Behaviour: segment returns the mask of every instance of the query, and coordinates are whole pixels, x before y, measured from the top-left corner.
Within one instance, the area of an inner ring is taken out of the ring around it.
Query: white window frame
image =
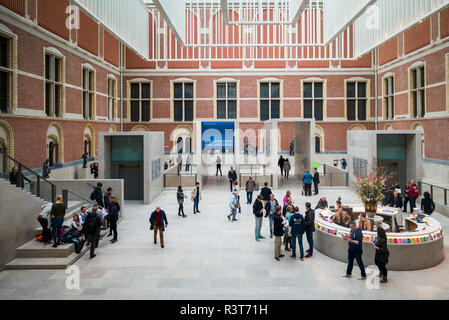
[[[426,67],[425,63],[422,63],[411,66],[409,69],[410,81],[409,85],[410,87],[410,94],[409,98],[410,104],[410,118],[417,119],[424,118],[426,114],[426,109],[427,105],[426,100],[426,83],[427,79],[426,72]],[[414,79],[413,74],[416,70],[417,80],[417,86],[418,87],[414,88]],[[421,81],[422,79],[420,70],[423,69],[424,71],[424,86],[421,86]],[[415,101],[414,94],[416,93],[416,100],[417,105],[416,110],[416,116],[414,110]],[[422,101],[424,101],[424,105],[422,105]]]
[[[351,79],[350,79],[346,81],[345,90],[346,90],[345,94],[346,98],[346,112],[345,116],[347,121],[367,121],[369,118],[369,105],[370,101],[369,96],[369,82],[365,80]],[[349,100],[355,100],[355,120],[349,120],[348,117],[348,104]],[[365,114],[366,116],[364,120],[360,120],[359,118],[358,109],[358,104],[359,100],[364,100],[366,101],[365,108]],[[365,88],[365,96],[364,98],[360,98],[358,92],[358,84],[360,83],[364,83],[366,87]],[[348,97],[348,84],[350,84],[351,83],[355,83],[355,97]]]
[[[302,89],[303,107],[303,111],[302,109],[304,119],[315,119],[316,121],[320,121],[324,121],[325,111],[325,88],[326,88],[324,80],[305,80],[303,81],[302,82]],[[317,120],[316,118],[315,111],[315,101],[316,101],[321,99],[322,103],[322,118],[321,120]],[[312,117],[310,118],[306,118],[304,113],[305,109],[305,101],[312,101]],[[310,98],[311,97],[306,98],[304,94],[304,90],[305,84],[309,84],[311,83],[312,85],[312,97]],[[315,84],[317,83],[321,83],[322,85],[322,97],[320,98],[315,97]]]
[[[145,123],[149,122],[153,119],[152,104],[153,95],[152,88],[152,82],[148,80],[135,80],[129,82],[129,99],[130,103],[129,114],[129,118],[132,123]],[[142,118],[142,103],[145,102],[149,102],[150,109],[149,112],[150,117],[149,121],[143,121]],[[139,104],[139,120],[137,121],[133,121],[132,118],[132,102],[136,102],[136,100]],[[151,86],[150,87],[150,98],[143,98],[142,95],[142,86],[143,84]],[[132,88],[131,90],[132,85],[139,85],[139,97],[137,98],[132,98]]]
[[[259,121],[268,121],[274,119],[281,119],[282,117],[282,82],[278,80],[262,80],[258,82],[259,100]],[[269,111],[268,109],[269,118],[266,120],[261,120],[262,113],[261,110],[262,105],[262,101],[266,101],[267,99],[269,102]],[[279,102],[279,118],[272,118],[272,101],[276,100],[280,101]],[[264,84],[269,84],[269,98],[262,98],[261,95],[261,86]],[[272,84],[278,84],[279,86],[279,97],[277,98],[273,98],[272,95]]]
[[[220,120],[236,120],[238,117],[238,82],[234,81],[216,81],[215,84],[217,94],[216,95],[216,114],[217,114],[216,118]],[[218,105],[219,101],[225,101],[226,107],[226,117],[224,118],[218,118]],[[235,101],[235,108],[236,108],[235,112],[236,114],[235,118],[229,118],[229,101]],[[219,98],[218,95],[218,85],[222,85],[220,84],[225,84],[226,86],[226,97],[224,98]],[[228,87],[230,84],[235,85],[236,89],[236,94],[235,98],[229,98],[228,93]]]
[[[89,120],[94,120],[96,115],[95,109],[96,91],[96,69],[92,68],[87,65],[83,65],[82,70],[82,94],[83,92],[82,101],[82,115],[84,119]],[[88,88],[86,88],[86,81],[87,79]],[[92,80],[90,76],[90,75],[92,75]]]
[[[172,97],[173,105],[173,121],[177,123],[182,122],[190,122],[195,120],[196,116],[195,117],[196,109],[195,103],[196,97],[196,85],[194,81],[188,80],[176,80],[178,81],[173,81],[173,93]],[[175,103],[179,101],[183,102],[182,103],[182,108],[183,112],[182,117],[183,115],[182,120],[175,120]],[[192,120],[186,120],[185,116],[186,114],[185,109],[186,111],[186,104],[185,106],[186,101],[191,101],[192,103]],[[187,84],[191,84],[192,85],[193,95],[192,93],[192,98],[186,98],[185,95],[185,85]],[[182,84],[182,93],[183,97],[181,98],[175,98],[175,86],[181,84]]]
[[[45,88],[44,92],[45,110],[45,114],[49,117],[61,117],[63,113],[63,104],[64,74],[63,76],[64,68],[64,56],[59,55],[52,51],[46,49],[44,52],[44,70]],[[59,109],[57,114],[56,110],[56,87],[59,87],[60,94],[59,95]],[[47,91],[46,89],[47,85],[50,85],[50,92],[49,109],[47,114]],[[59,60],[59,81],[56,81],[56,61]],[[50,59],[49,74],[49,79],[47,79],[47,73],[46,75],[47,65],[47,55]]]

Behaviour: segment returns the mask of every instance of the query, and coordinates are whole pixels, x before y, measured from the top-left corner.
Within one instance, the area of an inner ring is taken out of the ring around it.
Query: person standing
[[[278,162],[278,166],[280,167],[281,175],[282,176],[283,176],[283,172],[284,168],[285,160],[282,155],[281,157],[280,155],[280,158]]]
[[[154,244],[157,244],[157,235],[159,231],[160,238],[161,248],[164,248],[164,233],[168,225],[168,221],[165,212],[161,210],[160,206],[157,206],[155,211],[153,212],[152,213],[149,220],[150,224],[150,230],[154,230]]]
[[[52,230],[53,240],[53,247],[56,248],[59,244],[60,246],[61,234],[61,229],[63,225],[66,212],[66,208],[63,202],[62,201],[62,197],[63,196],[59,195],[56,197],[56,201],[52,206],[50,213]]]
[[[10,183],[18,187],[22,187],[23,185],[23,179],[22,175],[17,166],[14,166],[10,172],[9,179]]]
[[[404,189],[404,207],[403,212],[408,212],[407,209],[408,206],[406,205],[410,202],[410,198],[409,194],[410,190],[411,187],[410,182],[407,181],[405,186]],[[411,210],[412,212],[412,209]]]
[[[51,240],[52,236],[50,225],[50,215],[53,204],[52,203],[48,203],[42,206],[42,211],[39,215],[38,217],[38,221],[42,227],[42,241],[45,245],[50,244],[51,244]]]
[[[346,273],[342,276],[346,278],[351,277],[353,268],[354,259],[356,259],[358,265],[361,271],[361,275],[357,280],[366,280],[366,274],[362,258],[363,250],[363,234],[361,229],[357,227],[357,224],[353,221],[350,225],[351,231],[349,236],[344,239],[349,243],[348,250],[348,264]]]
[[[291,165],[290,164],[289,159],[285,159],[283,168],[285,177],[287,179],[289,178],[289,174],[291,169]]]
[[[292,245],[292,241],[291,228],[288,223],[287,225],[284,229],[284,239],[283,243],[285,246],[285,250],[286,252],[291,251]],[[292,205],[288,205],[284,207],[283,211],[283,215],[285,218],[285,222],[289,222],[290,219],[294,212],[293,213],[294,210]]]
[[[179,206],[178,211],[178,216],[181,216],[181,212],[182,213],[182,217],[186,217],[183,206],[185,197],[184,192],[182,188],[182,186],[178,186],[177,195],[177,201]]]
[[[379,269],[381,278],[380,283],[384,283],[388,282],[387,275],[387,270],[386,266],[388,263],[389,257],[389,253],[387,245],[387,237],[385,231],[382,227],[377,227],[377,237],[374,243],[374,247],[376,251],[375,254],[375,263]]]
[[[416,200],[419,196],[419,191],[418,187],[415,182],[415,180],[411,180],[411,187],[409,191],[410,203],[411,211],[409,212],[413,213],[413,211],[416,207]]]
[[[228,178],[230,182],[230,191],[233,192],[234,183],[237,179],[237,174],[233,167],[231,167],[229,172],[228,173]]]
[[[309,247],[307,251],[307,256],[306,254],[305,258],[311,258],[313,255],[314,245],[313,234],[315,231],[315,212],[311,207],[311,203],[307,202],[305,205],[306,209],[305,218],[305,229],[306,237]]]
[[[237,209],[239,208],[238,192],[236,191],[234,191],[232,196],[231,197],[230,204],[231,213],[227,216],[228,220],[232,222],[237,221],[236,216]],[[232,216],[232,220],[231,218]]]
[[[201,193],[200,183],[198,182],[197,181],[194,188],[192,191],[191,195],[191,199],[194,203],[193,208],[193,214],[200,213],[199,208],[199,203],[202,198],[201,197]]]
[[[435,204],[429,192],[424,192],[424,197],[421,202],[421,209],[425,214],[430,215],[435,211]]]
[[[302,178],[305,188],[305,196],[312,196],[311,185],[312,185],[313,177],[310,173],[309,171],[306,171]]]
[[[102,190],[103,184],[99,182],[95,188],[91,195],[91,200],[95,200],[99,207],[104,207]]]
[[[117,224],[119,217],[120,206],[119,205],[116,198],[115,197],[111,197],[109,212],[108,217],[109,217],[110,229],[112,231],[113,235],[113,239],[111,240],[111,244],[116,243],[118,239]]]
[[[109,210],[110,204],[110,197],[112,197],[112,195],[113,189],[109,187],[103,198],[104,208],[107,210]]]
[[[181,173],[182,169],[182,165],[183,159],[181,154],[178,154],[178,156],[176,160],[178,167],[178,177]]]
[[[273,238],[274,221],[274,217],[277,211],[276,210],[277,207],[281,208],[279,204],[278,200],[276,200],[274,194],[270,194],[270,198],[267,202],[265,207],[266,215],[269,219],[270,237],[271,238]],[[282,209],[279,210],[282,211]]]
[[[261,231],[263,218],[264,209],[262,201],[262,197],[260,194],[256,199],[253,206],[253,213],[255,216],[255,237],[257,242],[260,242],[260,239],[266,239],[261,235]]]
[[[313,180],[314,188],[314,195],[318,195],[319,191],[318,185],[320,184],[320,176],[318,171],[315,167],[314,172]]]
[[[299,208],[295,206],[294,210],[295,212],[291,217],[289,221],[289,224],[292,229],[291,230],[292,238],[291,243],[292,241],[292,253],[291,258],[296,258],[296,240],[298,240],[300,252],[300,261],[304,261],[303,237],[304,232],[305,222],[304,218],[299,212]]]
[[[275,255],[275,259],[280,262],[280,258],[284,257],[286,255],[281,254],[282,240],[282,238],[284,234],[284,226],[281,207],[278,204],[275,208],[273,215],[273,224],[275,240],[275,249],[274,247]]]
[[[90,259],[95,258],[95,250],[97,247],[99,231],[101,227],[101,219],[96,213],[98,206],[94,204],[92,211],[88,212],[85,221],[83,225],[83,231],[90,244]]]
[[[247,196],[247,204],[251,205],[252,204],[253,194],[255,190],[256,186],[256,184],[252,177],[249,177],[249,178],[246,183],[246,187],[245,189]]]
[[[188,172],[190,170],[191,164],[191,160],[190,153],[187,157],[186,162],[186,170],[184,171]]]
[[[233,186],[233,193],[237,193],[238,204],[238,208],[240,214],[241,213],[240,198],[240,189],[238,180],[235,180]]]
[[[218,176],[218,171],[220,171],[220,176],[222,176],[222,170],[221,168],[222,160],[220,156],[217,156],[216,163],[216,176]]]
[[[347,167],[347,162],[345,158],[344,157],[341,161],[342,165],[342,167],[345,171]]]
[[[262,202],[264,206],[265,207],[267,203],[270,199],[270,195],[272,194],[272,190],[268,187],[268,183],[266,182],[265,182],[260,194],[262,197]]]

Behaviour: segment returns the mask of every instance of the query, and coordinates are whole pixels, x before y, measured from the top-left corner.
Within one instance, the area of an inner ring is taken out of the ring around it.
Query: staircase
[[[19,167],[23,177],[22,188],[11,184],[6,180],[0,178],[0,269],[15,270],[50,269],[64,269],[78,260],[89,249],[85,247],[79,255],[75,253],[73,244],[59,246],[57,248],[35,241],[35,236],[41,234],[42,228],[37,220],[42,206],[48,202],[37,196],[42,188],[51,188],[52,199],[54,199],[56,187],[50,182],[14,159],[6,156]],[[74,213],[79,213],[82,206],[89,207],[90,200],[85,199],[78,201],[69,201],[64,225],[70,226]],[[104,235],[106,231],[101,234]]]

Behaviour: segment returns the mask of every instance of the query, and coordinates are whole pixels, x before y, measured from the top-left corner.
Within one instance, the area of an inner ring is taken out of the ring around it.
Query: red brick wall
[[[398,57],[398,39],[399,38],[395,37],[393,39],[380,46],[378,52],[379,50],[379,65],[384,65],[384,64],[394,60]]]
[[[67,40],[69,37],[69,29],[66,28],[66,20],[68,16],[65,12],[67,7],[69,4],[67,0],[38,0],[38,21],[39,25]]]
[[[0,5],[5,7],[13,11],[18,14],[23,16],[25,12],[25,0],[0,0]]]
[[[95,55],[98,55],[98,42],[99,40],[98,35],[98,31],[99,25],[82,12],[80,10],[80,28],[78,31],[78,45],[82,48],[86,50]]]
[[[104,30],[104,59],[108,62],[116,66],[119,66],[120,60],[120,49],[119,40],[110,34],[108,31]]]
[[[404,32],[405,50],[405,54],[410,53],[423,47],[430,44],[431,35],[430,31],[431,27],[430,22],[430,17],[421,23],[414,27]]]

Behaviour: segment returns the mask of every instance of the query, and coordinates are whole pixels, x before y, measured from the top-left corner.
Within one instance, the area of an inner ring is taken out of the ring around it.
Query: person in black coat
[[[314,169],[313,183],[314,185],[314,195],[318,195],[319,191],[318,185],[320,184],[320,176],[317,169]]]
[[[315,212],[312,208],[311,210],[311,205],[308,201],[305,205],[306,206],[305,221],[305,227],[306,237],[309,245],[309,249],[307,251],[308,254],[304,258],[309,258],[313,256],[314,241],[313,240],[313,234],[315,231]]]
[[[164,234],[165,230],[168,225],[168,221],[165,212],[158,206],[155,211],[151,214],[149,221],[150,221],[150,230],[154,230],[154,243],[157,244],[157,235],[158,231],[160,233],[160,237],[161,247],[164,248]]]
[[[430,215],[435,211],[435,205],[433,200],[429,192],[424,192],[424,197],[421,202],[421,209],[425,214]]]
[[[375,254],[375,263],[379,269],[381,278],[380,283],[384,283],[388,282],[387,277],[387,270],[386,266],[388,262],[389,257],[389,253],[387,245],[387,237],[385,231],[382,227],[377,227],[377,237],[374,243],[374,247],[376,251]]]
[[[281,171],[281,175],[282,177],[284,173],[284,169],[285,159],[281,156],[278,162],[278,167],[279,165]]]
[[[18,187],[22,187],[23,185],[23,180],[22,175],[17,166],[14,166],[11,171],[9,175],[9,180],[12,185],[16,185]]]
[[[346,274],[342,277],[350,278],[352,274],[354,259],[356,259],[358,265],[361,271],[361,277],[358,278],[358,280],[366,280],[366,274],[362,258],[363,250],[363,234],[361,229],[357,227],[357,224],[353,221],[350,225],[351,231],[349,236],[344,239],[349,243],[348,252],[348,264]]]
[[[91,195],[91,200],[94,200],[100,207],[104,208],[103,197],[102,190],[103,184],[101,183],[97,183],[97,185]]]
[[[96,245],[98,242],[97,238],[99,234],[99,231],[101,227],[101,218],[97,215],[96,210],[97,212],[98,206],[94,205],[91,212],[88,212],[87,216],[85,219],[83,226],[83,232],[86,236],[88,239],[89,244],[90,242],[90,257],[91,259],[95,257],[95,251]]]
[[[275,210],[275,212],[273,216],[273,225],[275,240],[275,259],[280,262],[280,258],[284,257],[286,255],[281,254],[282,240],[282,238],[284,234],[284,229],[282,213],[282,208],[278,205]]]
[[[115,197],[111,197],[110,200],[110,204],[108,218],[109,216],[110,229],[113,234],[113,238],[111,241],[112,244],[116,242],[117,242],[117,235],[118,237],[117,230],[117,222],[119,218],[119,214],[120,208],[119,203],[118,205],[117,200]]]
[[[256,241],[260,242],[260,239],[264,239],[264,238],[261,234],[261,230],[263,218],[263,211],[264,209],[262,201],[262,197],[263,196],[259,195],[253,205],[253,213],[255,217],[255,237]]]
[[[229,172],[228,173],[228,178],[230,182],[230,189],[232,193],[233,191],[234,182],[237,180],[237,174],[233,167],[231,167]]]
[[[265,206],[268,200],[270,200],[270,195],[272,194],[272,190],[268,187],[268,183],[266,182],[265,181],[264,186],[261,190],[260,196],[261,194],[262,198],[262,202],[265,208]]]

